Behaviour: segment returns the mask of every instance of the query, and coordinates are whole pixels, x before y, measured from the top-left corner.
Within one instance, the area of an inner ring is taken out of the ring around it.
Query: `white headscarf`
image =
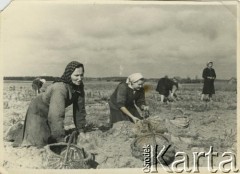
[[[140,73],[135,73],[133,74],[132,74],[127,78],[126,83],[129,84],[132,82],[135,82],[139,80],[144,78],[142,74]]]
[[[208,66],[208,64],[212,63],[213,65],[213,62],[212,61],[208,61],[206,65]]]
[[[43,83],[46,83],[46,80],[45,79],[41,79],[39,80]]]

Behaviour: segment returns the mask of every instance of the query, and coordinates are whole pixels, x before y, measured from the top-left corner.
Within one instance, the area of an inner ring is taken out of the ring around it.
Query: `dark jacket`
[[[178,83],[175,82],[168,78],[167,78],[163,77],[165,78],[160,78],[157,85],[156,91],[160,93],[158,94],[165,95],[163,96],[168,97],[170,92],[168,91],[172,91],[174,84],[178,89]]]
[[[142,87],[141,89],[134,92],[134,90],[129,87],[125,82],[123,82],[119,84],[113,93],[110,98],[109,104],[110,108],[110,122],[113,123],[117,122],[118,121],[128,120],[133,121],[119,109],[122,107],[125,107],[135,116],[141,119],[142,119],[135,106],[135,103],[140,109],[142,105],[146,105],[145,100],[145,95],[144,90]]]
[[[216,78],[216,74],[214,69],[213,68],[209,69],[211,68],[206,68],[203,70],[202,77],[205,79],[207,79],[208,75],[209,77],[213,77]]]

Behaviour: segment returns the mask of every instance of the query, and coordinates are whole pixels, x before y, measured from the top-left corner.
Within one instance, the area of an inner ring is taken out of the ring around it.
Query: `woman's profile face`
[[[80,85],[83,79],[84,75],[83,68],[81,67],[77,68],[76,68],[72,74],[71,77],[71,81],[72,79],[73,84],[78,85]]]
[[[139,90],[143,87],[144,81],[145,80],[139,80],[137,81],[132,83],[131,85],[134,90]]]

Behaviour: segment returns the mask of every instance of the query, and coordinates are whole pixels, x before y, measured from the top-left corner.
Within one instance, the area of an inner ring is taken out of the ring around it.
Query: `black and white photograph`
[[[121,1],[112,2],[94,1],[13,1],[1,11],[1,23],[0,42],[2,69],[2,131],[2,164],[0,173],[22,170],[45,169],[51,169],[71,172],[73,168],[88,173],[96,173],[105,169],[113,169],[113,172],[122,169],[139,173],[150,173],[163,171],[176,173],[189,172],[197,173],[203,170],[213,173],[228,172],[238,173],[240,169],[238,158],[237,94],[237,50],[238,5],[237,1],[221,2],[175,2]]]

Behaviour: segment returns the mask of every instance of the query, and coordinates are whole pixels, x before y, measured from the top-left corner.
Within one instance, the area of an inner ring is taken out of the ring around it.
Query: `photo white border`
[[[237,14],[236,18],[237,26],[237,66],[240,67],[240,63],[239,58],[240,52],[239,48],[240,42],[240,38],[239,34],[240,28],[240,1],[206,1],[148,1],[120,1],[110,0],[112,1],[96,0],[94,1],[88,0],[33,0],[16,0],[11,2],[9,6],[16,3],[45,3],[58,4],[62,4],[66,3],[67,4],[71,3],[80,4],[127,4],[138,5],[136,4],[147,5],[175,5],[179,4],[184,5],[237,5]],[[63,174],[69,173],[74,174],[84,173],[91,174],[113,174],[134,173],[138,174],[143,173],[142,168],[135,168],[131,169],[129,168],[125,169],[121,168],[109,169],[95,169],[61,170],[37,169],[8,169],[8,171],[2,167],[0,167],[0,173],[19,174],[19,173],[30,174],[34,173],[38,174],[46,173],[46,174],[50,173]],[[240,96],[239,91],[237,94],[237,134],[238,132],[237,139],[237,147],[238,145],[237,152],[238,156],[237,157],[237,167],[240,168],[240,133],[239,135],[240,130],[239,107],[240,105],[238,101]],[[1,67],[0,70],[1,79],[0,84],[0,90],[3,91],[3,68]],[[5,65],[4,64],[1,52],[2,47],[1,46],[3,44],[0,38],[0,60],[1,66]],[[240,71],[238,67],[237,69],[237,91],[240,90],[239,77]],[[0,138],[1,145],[3,148],[3,124],[1,124],[1,129]],[[200,173],[211,173],[207,169],[207,167],[199,167]],[[3,158],[4,149],[0,147],[0,156],[1,164],[3,164],[4,156]],[[0,108],[2,115],[0,118],[0,122],[3,123],[3,105],[1,105]],[[163,170],[164,169],[159,168],[158,173],[169,173]],[[4,12],[8,7],[1,11],[0,17],[4,16]],[[1,92],[0,96],[0,100],[3,101],[3,92]],[[2,24],[0,22],[0,28]],[[0,33],[0,37],[1,39],[1,32]],[[1,22],[1,17],[0,21]]]

